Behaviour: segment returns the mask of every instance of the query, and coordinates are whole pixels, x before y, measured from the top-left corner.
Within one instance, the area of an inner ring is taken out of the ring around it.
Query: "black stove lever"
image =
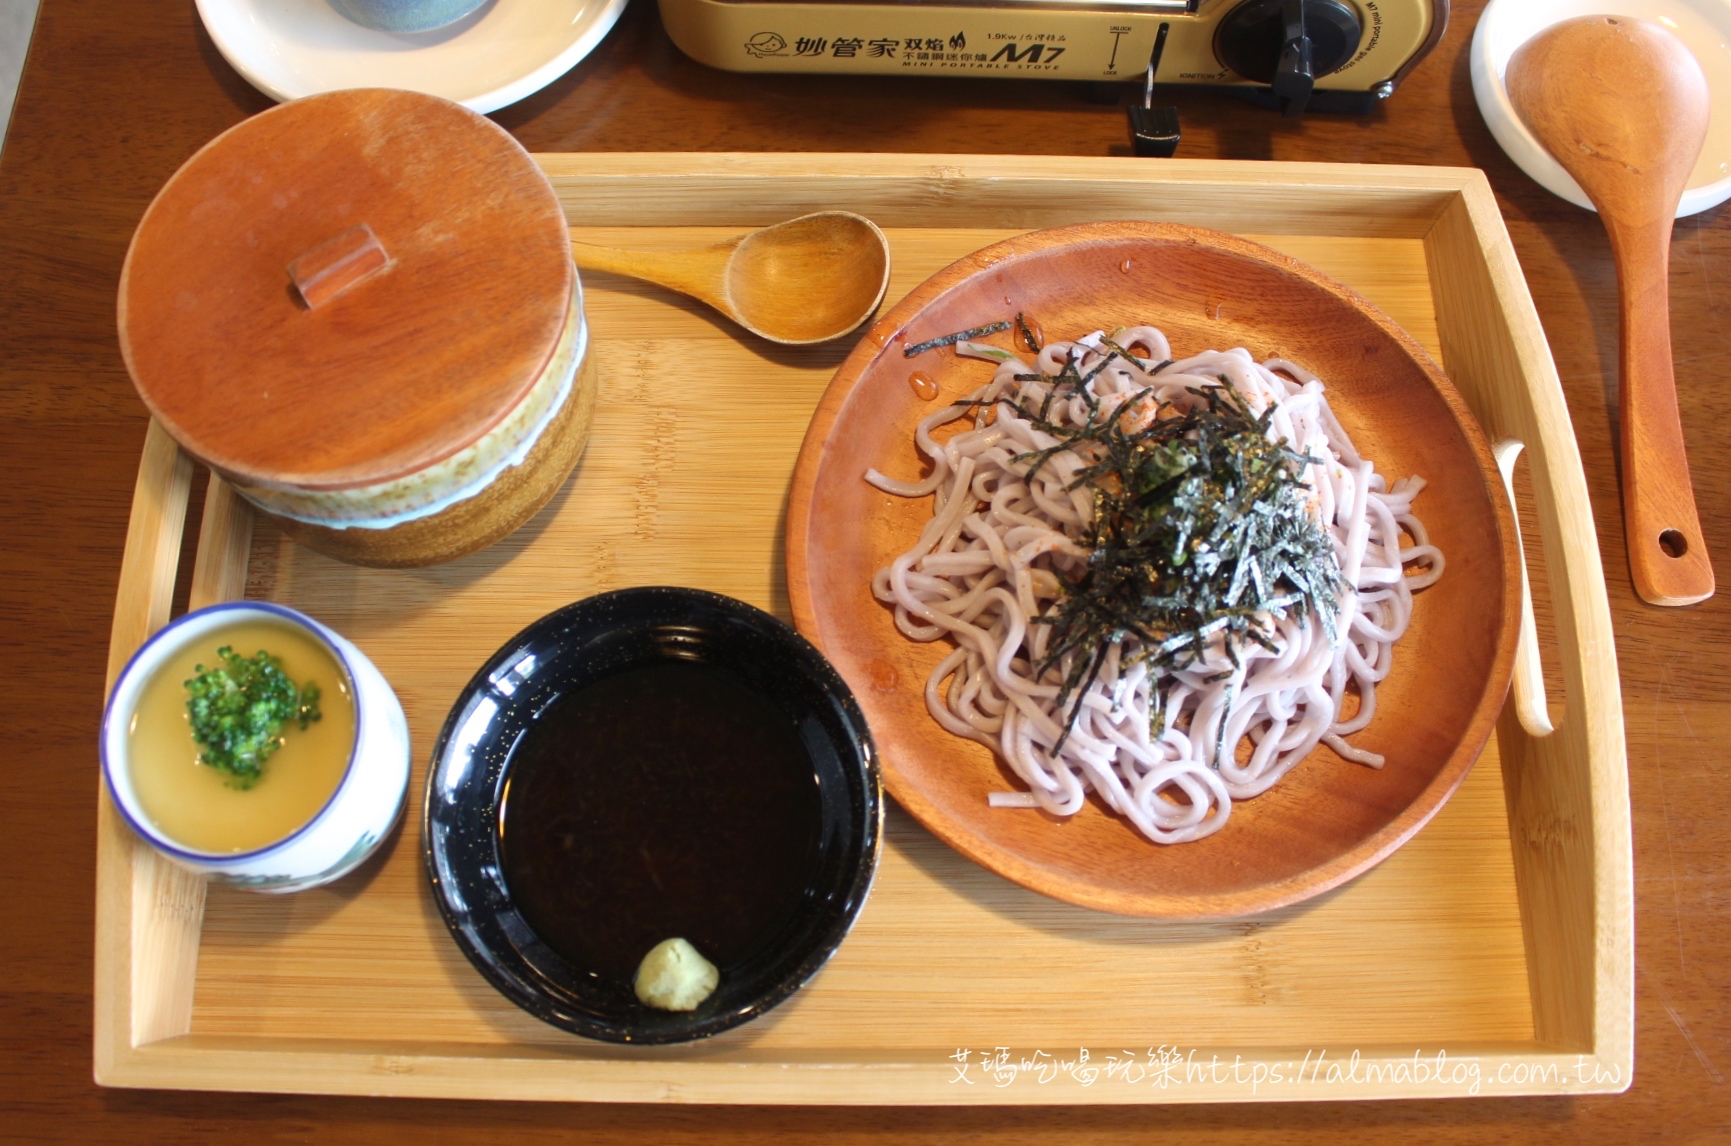
[[[1306,31],[1304,0],[1284,0],[1282,7],[1284,42],[1271,86],[1285,117],[1297,117],[1304,111],[1314,88],[1313,44]]]
[[[1154,77],[1162,55],[1170,25],[1163,23],[1159,28],[1146,73],[1142,106],[1131,106],[1128,110],[1131,143],[1134,154],[1141,157],[1169,158],[1173,156],[1180,141],[1181,133],[1178,110],[1175,106],[1154,107],[1152,103]]]

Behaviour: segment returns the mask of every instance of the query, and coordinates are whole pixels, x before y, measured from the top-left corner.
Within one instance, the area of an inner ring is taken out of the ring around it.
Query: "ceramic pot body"
[[[190,613],[162,629],[138,650],[118,678],[106,708],[101,731],[101,760],[106,787],[117,808],[136,834],[179,865],[243,889],[272,893],[299,891],[331,882],[354,869],[371,854],[392,829],[401,812],[409,774],[410,746],[408,728],[402,706],[382,674],[351,642],[311,617],[283,606],[256,602],[229,602]],[[146,685],[187,647],[239,622],[260,619],[298,627],[324,645],[347,677],[355,707],[355,735],[346,770],[325,805],[308,822],[282,839],[249,852],[217,853],[192,849],[165,835],[145,812],[133,782],[129,756],[129,723]]]
[[[496,541],[531,517],[557,490],[581,453],[594,400],[594,366],[563,206],[537,163],[507,132],[459,105],[415,92],[351,88],[286,103],[236,125],[192,156],[162,188],[141,219],[122,269],[117,314],[122,353],[145,406],[176,441],[295,537],[338,559],[369,565],[416,567],[453,559]]]
[[[477,442],[445,460],[407,477],[348,489],[326,490],[251,481],[245,475],[223,474],[244,498],[273,518],[285,532],[313,548],[349,563],[381,567],[415,567],[442,563],[486,547],[520,527],[550,499],[574,467],[586,443],[595,401],[597,382],[579,284],[574,286],[566,330],[539,381],[507,418]]]

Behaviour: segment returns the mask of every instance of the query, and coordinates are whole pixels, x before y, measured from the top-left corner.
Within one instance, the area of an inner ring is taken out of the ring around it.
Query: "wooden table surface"
[[[193,1141],[236,1139],[350,1141],[741,1140],[1119,1142],[1184,1132],[1189,1140],[1698,1142],[1731,1140],[1729,961],[1715,954],[1731,943],[1731,838],[1715,787],[1731,776],[1731,590],[1694,609],[1657,609],[1633,596],[1624,557],[1616,462],[1616,283],[1608,244],[1595,217],[1545,193],[1502,155],[1473,105],[1466,54],[1481,0],[1458,0],[1443,43],[1375,116],[1286,119],[1221,95],[1172,92],[1183,113],[1183,156],[1480,166],[1489,172],[1554,353],[1584,457],[1615,624],[1627,726],[1635,840],[1638,1031],[1634,1088],[1624,1096],[1173,1108],[811,1109],[528,1105],[104,1090],[91,1083],[93,857],[98,789],[95,746],[110,620],[135,472],[147,420],[118,354],[113,309],[119,268],[132,230],[156,189],[201,143],[270,103],[227,66],[198,22],[192,0],[44,0],[0,168],[0,717],[0,1140]],[[693,63],[672,47],[649,0],[636,0],[607,41],[572,73],[494,118],[533,151],[730,150],[1127,154],[1124,113],[1073,83],[726,75]],[[1725,583],[1731,551],[1731,325],[1720,305],[1731,293],[1731,206],[1680,221],[1671,246],[1673,324],[1680,399],[1704,532]]]

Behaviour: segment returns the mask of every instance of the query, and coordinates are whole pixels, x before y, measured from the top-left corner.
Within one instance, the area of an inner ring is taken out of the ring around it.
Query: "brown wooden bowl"
[[[787,571],[795,625],[831,659],[858,698],[880,749],[886,786],[897,801],[952,848],[1028,888],[1078,905],[1125,914],[1190,919],[1233,917],[1287,905],[1333,888],[1384,859],[1433,815],[1458,786],[1491,733],[1509,684],[1518,623],[1520,567],[1511,511],[1484,436],[1458,393],[1415,340],[1352,291],[1291,258],[1232,235],[1170,224],[1115,222],[1037,231],[983,249],[939,272],[892,308],[844,362],[816,411],[798,460],[788,508]],[[1149,842],[1093,797],[1073,819],[988,806],[989,792],[1025,787],[987,747],[944,732],[926,711],[922,689],[931,670],[954,646],[947,640],[919,644],[903,637],[869,589],[873,573],[911,546],[931,512],[931,500],[888,496],[863,480],[868,467],[907,480],[927,472],[912,442],[915,423],[938,407],[917,397],[908,379],[917,367],[938,382],[943,400],[961,397],[989,380],[993,365],[942,351],[906,359],[904,346],[1015,315],[1020,310],[1056,340],[1121,325],[1152,323],[1168,334],[1175,357],[1243,345],[1259,360],[1279,355],[1309,367],[1324,380],[1334,410],[1361,453],[1390,481],[1416,473],[1428,481],[1414,508],[1448,563],[1441,581],[1417,596],[1411,627],[1396,649],[1394,669],[1377,690],[1378,715],[1351,743],[1388,757],[1386,768],[1374,771],[1319,748],[1269,791],[1235,805],[1224,829],[1195,843],[1164,847]]]

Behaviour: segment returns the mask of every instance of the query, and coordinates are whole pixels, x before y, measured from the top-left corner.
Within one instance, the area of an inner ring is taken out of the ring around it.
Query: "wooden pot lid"
[[[397,90],[347,90],[289,102],[237,125],[202,148],[167,182],[142,219],[121,272],[119,335],[126,364],[146,405],[178,441],[207,464],[243,481],[323,490],[369,485],[419,472],[474,443],[518,405],[542,373],[565,325],[575,280],[564,215],[547,178],[512,136],[478,114],[436,97]]]

